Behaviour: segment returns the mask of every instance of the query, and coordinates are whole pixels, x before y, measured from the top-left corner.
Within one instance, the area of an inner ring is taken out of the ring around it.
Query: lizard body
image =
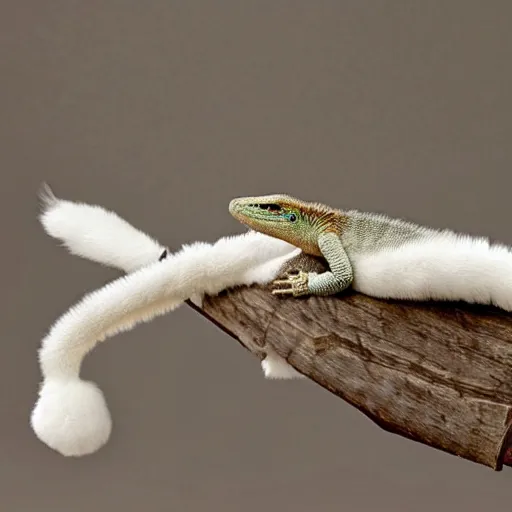
[[[268,195],[233,199],[228,207],[232,216],[253,230],[278,238],[294,245],[306,253],[326,258],[330,270],[321,274],[300,272],[275,281],[274,294],[307,295],[330,295],[339,293],[350,287],[374,297],[417,300],[461,300],[469,302],[495,305],[508,311],[512,311],[512,254],[510,248],[500,244],[490,244],[489,239],[461,234],[448,230],[439,230],[380,214],[332,208],[323,204],[303,201],[284,194]]]
[[[41,222],[47,234],[61,242],[71,254],[124,271],[124,275],[85,295],[56,320],[43,338],[38,354],[42,380],[30,421],[34,432],[41,441],[66,456],[79,456],[94,452],[108,441],[112,427],[109,410],[102,392],[95,384],[81,379],[80,373],[83,359],[98,343],[175,309],[189,299],[200,306],[204,294],[213,295],[233,286],[276,283],[275,293],[329,295],[351,287],[370,296],[412,299],[451,299],[493,304],[512,311],[512,252],[504,245],[490,245],[488,240],[423,227],[416,224],[376,214],[340,210],[316,203],[308,203],[283,195],[236,199],[230,203],[231,214],[253,229],[240,235],[220,237],[215,243],[198,242],[186,245],[172,253],[154,238],[134,227],[115,213],[98,206],[58,199],[48,187],[44,192]],[[266,378],[294,378],[301,375],[269,346],[261,347],[262,367]],[[327,261],[329,270],[323,273],[301,272],[297,275],[286,272],[298,268],[314,270],[318,267],[300,264],[306,254],[321,256]]]

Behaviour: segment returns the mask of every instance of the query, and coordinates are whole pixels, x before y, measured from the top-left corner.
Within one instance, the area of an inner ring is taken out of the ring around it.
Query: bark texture
[[[215,297],[207,297],[201,308],[189,304],[262,359],[269,345],[301,373],[357,408],[385,430],[500,471],[504,465],[512,465],[512,316],[493,308],[456,303],[426,303],[376,300],[354,292],[348,292],[335,297],[319,297],[297,298],[272,296],[269,287],[252,286],[229,290]],[[326,267],[322,260],[302,255],[289,263],[285,271],[302,269],[321,271]]]

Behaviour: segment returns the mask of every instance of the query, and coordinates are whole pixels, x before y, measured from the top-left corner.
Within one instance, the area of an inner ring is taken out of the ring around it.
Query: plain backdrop
[[[110,442],[93,456],[67,460],[35,439],[28,422],[40,377],[36,354],[41,339],[53,321],[84,294],[119,275],[113,271],[71,256],[44,234],[38,220],[37,189],[46,180],[61,197],[107,206],[173,248],[194,240],[208,240],[245,230],[228,214],[227,205],[233,196],[284,192],[339,207],[378,211],[434,226],[481,234],[512,244],[511,217],[512,3],[508,1],[434,0],[201,1],[55,0],[51,2],[4,0],[0,4],[0,132],[1,208],[0,505],[1,512],[208,511],[459,511],[504,510],[511,505],[512,469],[497,472],[386,433],[351,407],[310,381],[273,382],[264,380],[257,360],[188,306],[108,341],[87,358],[82,375],[99,383],[106,395],[116,424]]]

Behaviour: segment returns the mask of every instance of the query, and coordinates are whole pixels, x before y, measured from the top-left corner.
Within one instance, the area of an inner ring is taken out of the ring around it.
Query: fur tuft
[[[59,201],[48,183],[43,182],[39,190],[38,195],[40,202],[42,210],[47,210],[53,208]]]
[[[288,379],[305,378],[305,376],[292,367],[285,359],[280,356],[270,347],[268,347],[266,356],[261,365],[264,375],[268,379]]]
[[[57,198],[49,186],[45,183],[41,189],[39,196],[42,204],[42,210],[39,219],[46,233],[50,236],[61,241],[70,253],[101,264],[128,272],[134,271],[149,263],[157,261],[165,249],[160,243],[145,233],[139,230],[115,213],[100,206],[74,202]]]
[[[48,380],[41,387],[38,400],[31,416],[31,425],[37,437],[50,447],[65,456],[82,456],[91,454],[103,446],[109,439],[112,428],[112,423],[105,399],[101,390],[93,383],[77,379],[70,379],[65,381],[53,380]]]

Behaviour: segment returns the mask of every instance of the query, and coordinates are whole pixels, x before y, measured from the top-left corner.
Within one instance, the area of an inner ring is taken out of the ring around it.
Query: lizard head
[[[317,241],[319,235],[329,229],[336,229],[339,223],[335,220],[341,217],[335,211],[323,205],[315,203],[309,203],[284,194],[275,194],[262,196],[235,198],[229,203],[229,211],[233,217],[251,229],[285,241],[300,248],[306,253],[320,255]]]

